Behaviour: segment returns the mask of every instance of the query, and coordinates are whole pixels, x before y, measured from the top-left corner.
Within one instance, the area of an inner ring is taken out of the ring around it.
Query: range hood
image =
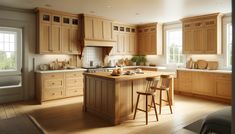
[[[105,41],[101,40],[103,41],[95,40],[89,40],[85,39],[84,42],[84,46],[87,47],[113,47],[116,43],[116,41]]]

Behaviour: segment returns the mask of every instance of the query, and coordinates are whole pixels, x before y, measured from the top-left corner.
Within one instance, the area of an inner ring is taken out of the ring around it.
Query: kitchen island
[[[158,77],[162,74],[173,74],[169,72],[148,71],[144,71],[144,74],[125,75],[117,76],[111,76],[109,72],[84,73],[84,111],[92,113],[108,121],[113,125],[118,124],[128,119],[132,118],[137,99],[137,95],[136,91],[145,90],[146,78],[149,77]],[[146,104],[144,102],[145,98],[142,96],[138,106],[144,109]],[[170,90],[170,100],[173,101],[173,78]],[[158,98],[155,100],[158,101]]]

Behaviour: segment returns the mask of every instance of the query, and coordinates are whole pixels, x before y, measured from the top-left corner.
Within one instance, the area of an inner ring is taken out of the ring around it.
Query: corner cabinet
[[[161,55],[163,54],[162,39],[162,25],[157,23],[153,23],[149,24],[141,25],[137,26],[138,49],[138,54],[143,55]]]
[[[222,53],[221,28],[222,28],[221,19],[222,15],[218,13],[214,13],[216,14],[211,14],[200,16],[191,17],[182,19],[183,29],[183,53],[188,54],[220,54]]]
[[[61,72],[59,73],[36,73],[36,98],[40,103],[51,100],[58,99],[75,96],[83,95],[83,72]]]
[[[81,47],[80,34],[81,30],[80,20],[80,16],[78,15],[71,14],[58,11],[50,10],[42,8],[38,8],[36,9],[37,15],[37,31],[38,35],[37,40],[37,53],[42,54],[81,54]]]
[[[131,25],[127,25],[115,23],[113,25],[113,38],[116,42],[112,49],[110,53],[110,55],[133,55],[137,54],[137,36],[136,27]]]

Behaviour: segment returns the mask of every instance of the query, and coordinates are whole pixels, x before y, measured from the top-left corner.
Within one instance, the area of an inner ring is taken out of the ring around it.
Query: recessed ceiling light
[[[113,6],[107,5],[106,6],[107,8],[111,8]]]
[[[49,4],[46,4],[43,6],[48,7],[53,7]]]
[[[90,11],[88,12],[94,14],[96,12],[94,11]]]

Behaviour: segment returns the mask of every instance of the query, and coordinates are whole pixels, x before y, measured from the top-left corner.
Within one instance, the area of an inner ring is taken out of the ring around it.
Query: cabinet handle
[[[73,91],[76,92],[77,92],[77,90]]]
[[[56,84],[54,83],[53,81],[52,85]]]
[[[55,93],[52,93],[52,95],[55,95]]]

